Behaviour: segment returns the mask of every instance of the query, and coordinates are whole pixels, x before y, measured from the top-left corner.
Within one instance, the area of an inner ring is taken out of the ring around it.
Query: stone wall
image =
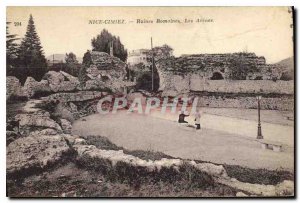
[[[277,64],[266,64],[265,58],[261,56],[257,56],[253,53],[245,53],[241,52],[239,53],[217,54],[205,54],[183,55],[179,57],[168,56],[160,59],[156,59],[156,67],[162,71],[167,71],[171,74],[187,74],[196,73],[208,79],[212,77],[215,72],[220,73],[224,79],[258,79],[258,78],[270,80],[279,80],[286,71],[290,70],[290,67],[285,66]]]
[[[266,64],[264,57],[257,56],[253,53],[233,53],[231,54],[209,54],[183,55],[180,57],[170,57],[161,59],[156,61],[156,65],[160,78],[160,86],[159,90],[163,91],[165,96],[173,96],[191,91],[225,92],[228,93],[259,93],[294,94],[294,84],[293,80],[287,81],[279,80],[286,71],[287,67],[283,67],[275,64]],[[245,69],[246,73],[243,73],[243,77],[247,74],[245,79],[252,79],[250,80],[230,80],[232,73],[233,75],[236,66],[240,66]],[[252,80],[254,79],[261,79],[259,80]]]
[[[156,67],[162,71],[167,71],[172,74],[185,74],[183,75],[194,73],[198,74],[206,78],[211,78],[215,72],[222,74],[222,77],[229,80],[231,71],[237,66],[241,66],[250,72],[260,71],[262,67],[266,65],[264,57],[259,57],[252,53],[233,53],[231,54],[209,54],[187,55],[183,55],[179,57],[172,57],[164,58],[160,60],[156,61]]]
[[[205,107],[222,108],[240,108],[253,109],[257,109],[257,101],[256,97],[247,96],[245,97],[238,96],[234,97],[222,96],[199,96],[199,106]],[[261,109],[268,110],[294,111],[294,99],[295,98],[286,96],[284,97],[263,97],[261,101]]]
[[[62,93],[64,92],[52,94],[45,98],[43,99],[54,100],[58,100],[61,102],[74,102],[90,100],[98,98],[102,98],[100,97],[108,95],[107,94],[106,92],[92,91],[78,91],[80,92],[68,93]]]
[[[169,75],[164,72],[160,72],[160,89],[163,97],[168,96],[173,97],[187,95],[196,95],[200,96],[201,105],[203,106],[229,108],[257,108],[256,95],[263,95],[262,106],[261,104],[262,109],[277,110],[285,110],[294,111],[294,81],[284,81],[258,80],[209,80],[195,74],[181,75]]]
[[[126,74],[126,63],[125,63],[118,58],[117,57],[113,57],[106,53],[102,52],[92,51],[91,54],[92,63],[88,69],[87,70],[88,76],[92,79],[105,80],[114,78],[115,79],[123,80],[125,78]]]
[[[232,93],[244,93],[267,94],[285,94],[294,95],[294,81],[276,81],[276,82],[269,80],[208,80],[197,74],[179,75],[174,75],[159,71],[160,79],[160,89],[163,93],[164,96],[175,96],[193,91],[198,92],[209,92]]]
[[[214,92],[237,93],[251,93],[280,94],[294,94],[294,81],[276,81],[276,82],[269,80],[209,80],[203,79],[197,75],[193,75],[189,78],[190,84],[190,91],[201,91]]]

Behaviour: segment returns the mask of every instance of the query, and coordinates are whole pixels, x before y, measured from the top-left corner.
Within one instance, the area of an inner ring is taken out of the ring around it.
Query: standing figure
[[[197,130],[201,129],[200,120],[201,116],[200,111],[199,109],[195,114],[195,119],[194,119],[196,127],[196,131]]]

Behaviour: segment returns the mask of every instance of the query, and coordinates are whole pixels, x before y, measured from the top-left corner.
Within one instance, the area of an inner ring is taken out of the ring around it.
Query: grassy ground
[[[287,171],[276,170],[258,169],[251,169],[235,165],[224,165],[225,168],[229,176],[237,179],[240,181],[244,182],[261,184],[270,185],[274,185],[279,183],[285,180],[290,180],[294,181],[294,174],[291,173]]]
[[[112,143],[108,138],[101,136],[94,136],[91,135],[87,136],[82,136],[82,138],[86,139],[88,145],[94,145],[98,148],[108,150],[124,150],[122,151],[126,154],[129,154],[145,160],[159,160],[163,158],[174,158],[170,156],[160,152],[140,150],[128,150],[118,146]]]
[[[7,195],[10,197],[211,197],[234,196],[238,191],[232,188],[217,183],[207,174],[199,171],[188,165],[183,165],[178,171],[170,169],[163,169],[159,172],[148,173],[143,167],[133,167],[125,163],[119,162],[114,166],[107,160],[85,157],[78,158],[74,156],[74,158],[63,162],[55,167],[43,172],[19,179],[7,179]],[[245,182],[265,184],[275,184],[286,179],[293,179],[293,174],[283,171],[254,170],[237,166],[224,165],[229,175],[229,176]],[[162,153],[150,151],[130,151],[117,146],[104,137],[94,136],[86,136],[87,144],[92,144],[99,148],[109,150],[124,150],[125,153],[134,155],[146,160],[158,160],[162,158],[173,158]]]
[[[51,197],[55,196],[80,197],[171,197],[202,197],[235,196],[236,190],[226,186],[215,183],[212,177],[206,173],[198,170],[192,166],[188,165],[181,166],[179,170],[163,168],[159,171],[148,172],[145,167],[134,167],[124,162],[118,162],[115,166],[108,160],[95,158],[91,158],[87,156],[78,157],[74,156],[74,158],[64,161],[54,168],[50,168],[46,171],[21,178],[11,178],[7,179],[7,195],[10,197]],[[88,136],[87,140],[89,144],[93,144],[102,149],[109,149],[118,150],[123,149],[111,143],[107,138]],[[137,151],[129,151],[124,149],[125,152],[133,154],[145,159],[155,160],[170,157],[162,153]]]
[[[133,185],[126,182],[121,182],[108,180],[107,177],[92,170],[87,170],[79,167],[73,163],[68,163],[68,164],[47,172],[41,174],[28,177],[24,181],[17,183],[11,180],[7,180],[7,189],[9,197],[208,197],[231,196],[235,196],[236,192],[235,190],[229,187],[217,184],[203,188],[189,185],[184,181],[177,181],[172,183],[161,181],[154,183],[150,182],[139,186]]]
[[[290,172],[286,171],[277,170],[257,169],[252,169],[235,165],[226,165],[226,164],[222,166],[224,166],[229,176],[243,182],[255,183],[260,184],[265,184],[265,185],[269,184],[274,185],[279,183],[285,180],[294,180],[294,174]],[[159,160],[163,158],[175,158],[160,152],[149,151],[137,150],[130,151],[116,145],[111,142],[108,138],[100,136],[86,136],[82,138],[86,139],[88,144],[93,145],[97,147],[102,149],[123,150],[124,153],[133,155],[145,160],[149,159],[152,160]],[[199,163],[203,161],[197,160],[196,159],[195,161]]]

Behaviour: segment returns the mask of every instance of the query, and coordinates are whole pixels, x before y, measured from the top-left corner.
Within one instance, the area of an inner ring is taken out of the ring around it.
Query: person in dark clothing
[[[178,122],[181,123],[187,123],[189,122],[185,121],[185,117],[188,117],[190,115],[185,115],[183,111],[182,111],[180,115],[179,113],[179,117]]]

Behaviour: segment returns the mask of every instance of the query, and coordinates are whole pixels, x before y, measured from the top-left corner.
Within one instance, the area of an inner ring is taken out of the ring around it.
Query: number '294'
[[[21,22],[14,22],[14,26],[22,26]]]

